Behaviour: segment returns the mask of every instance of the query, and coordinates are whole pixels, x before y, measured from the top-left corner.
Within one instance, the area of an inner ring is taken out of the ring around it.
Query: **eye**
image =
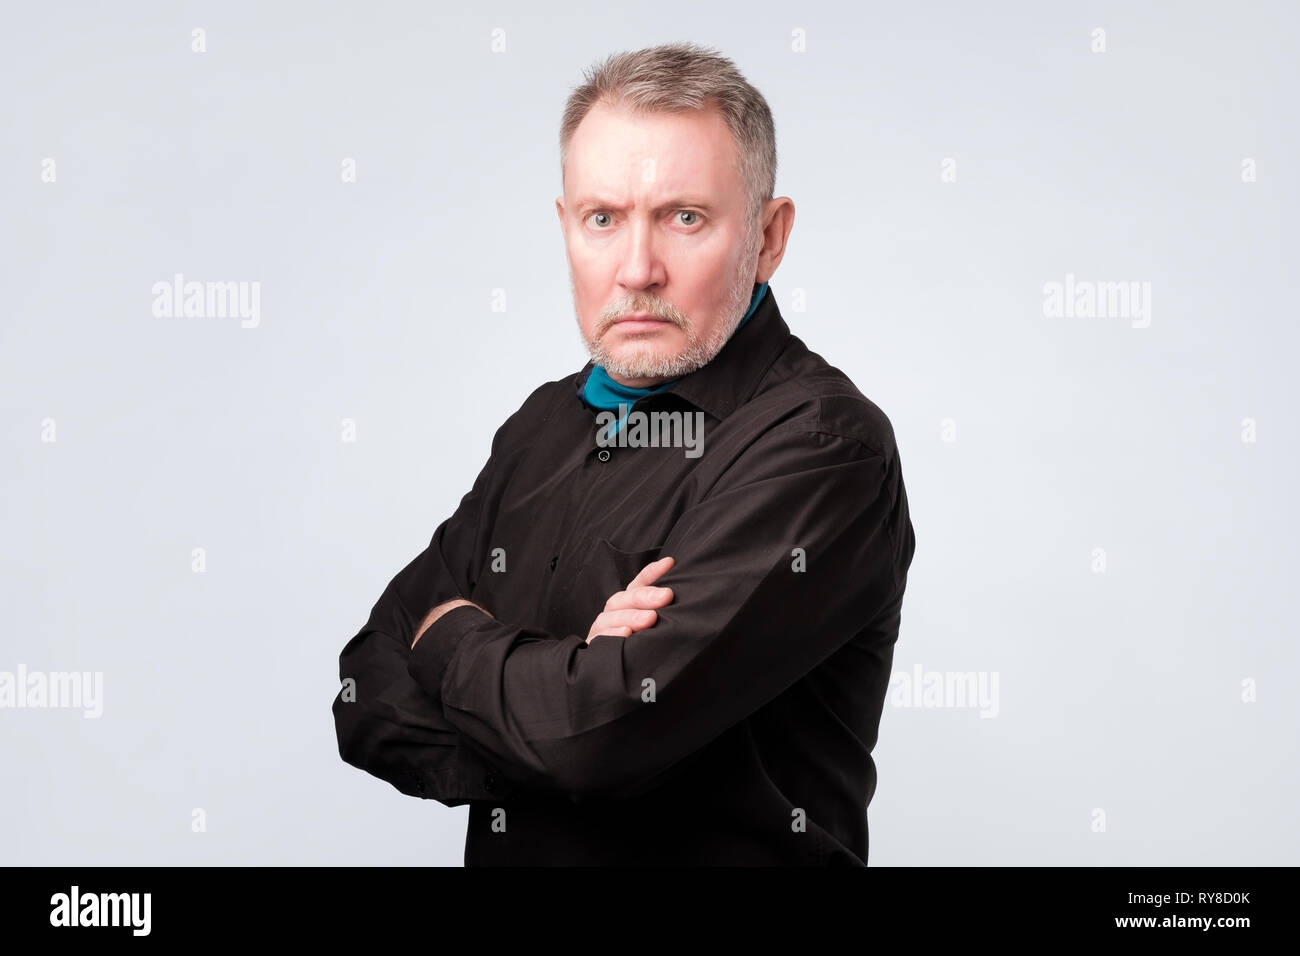
[[[682,223],[689,226],[697,224],[701,214],[691,210],[680,210],[678,215],[682,216],[695,217],[694,220],[687,222]]]
[[[597,222],[598,227],[603,228],[611,218],[609,213],[601,211],[593,213],[588,217],[589,221],[598,217],[602,217],[606,222]]]

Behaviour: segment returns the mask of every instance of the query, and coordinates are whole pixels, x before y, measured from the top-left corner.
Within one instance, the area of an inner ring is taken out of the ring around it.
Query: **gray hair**
[[[565,106],[560,131],[561,172],[563,177],[572,136],[589,111],[598,103],[626,107],[639,112],[683,112],[717,107],[736,143],[740,173],[746,190],[748,223],[755,226],[765,201],[774,197],[777,159],[773,118],[766,100],[722,53],[693,43],[679,42],[609,56],[599,65],[584,72],[585,82],[572,91]]]

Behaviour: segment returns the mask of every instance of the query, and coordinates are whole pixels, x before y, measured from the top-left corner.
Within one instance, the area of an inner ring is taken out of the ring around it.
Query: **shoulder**
[[[577,384],[587,369],[585,365],[582,370],[535,386],[508,420],[532,427],[545,424],[549,420],[560,410],[569,407],[577,400]]]
[[[754,395],[733,414],[744,417],[749,427],[766,431],[828,437],[858,444],[869,453],[891,462],[897,453],[894,429],[886,412],[862,392],[847,374],[807,347],[797,336],[791,335],[783,352],[763,376]]]
[[[511,447],[522,449],[534,443],[559,410],[576,400],[576,384],[582,372],[569,374],[561,378],[545,382],[532,388],[519,406],[499,427],[493,442],[494,452],[500,448]]]

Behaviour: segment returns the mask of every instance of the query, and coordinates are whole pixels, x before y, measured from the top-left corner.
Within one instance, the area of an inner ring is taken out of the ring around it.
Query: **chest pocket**
[[[583,634],[603,608],[606,601],[615,593],[625,589],[630,581],[647,565],[660,557],[662,546],[629,550],[617,547],[607,539],[601,538],[595,542],[575,580],[573,589],[567,600],[576,615],[587,622]]]

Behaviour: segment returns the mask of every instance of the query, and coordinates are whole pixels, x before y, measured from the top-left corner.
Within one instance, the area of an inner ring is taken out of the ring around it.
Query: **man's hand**
[[[665,557],[652,562],[643,568],[624,590],[615,593],[607,600],[604,610],[593,622],[586,640],[587,645],[597,635],[624,637],[629,637],[633,632],[649,628],[657,622],[657,613],[654,609],[670,603],[673,599],[672,588],[649,586],[673,566],[673,557]]]
[[[467,605],[477,607],[482,611],[491,615],[483,608],[466,599],[457,598],[441,603],[430,610],[419,627],[411,645],[412,649],[426,630],[444,614],[456,607]]]

